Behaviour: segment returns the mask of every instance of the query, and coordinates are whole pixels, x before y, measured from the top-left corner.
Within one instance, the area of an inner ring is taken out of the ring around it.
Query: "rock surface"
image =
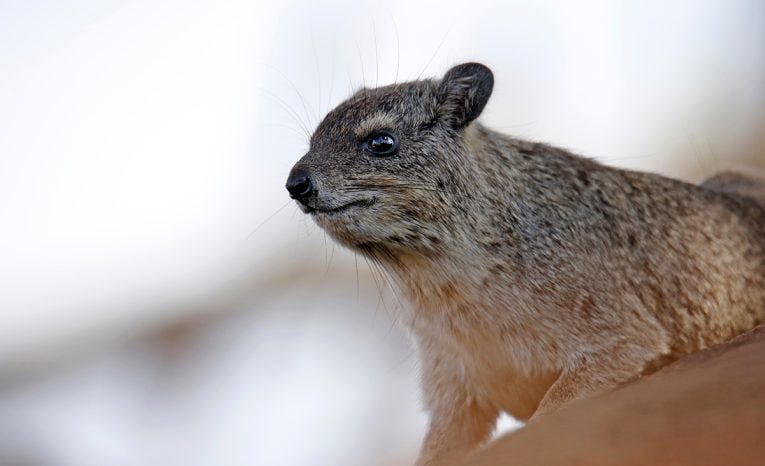
[[[650,376],[595,398],[574,402],[559,411],[539,419],[520,430],[498,439],[459,465],[464,466],[515,465],[533,466],[592,465],[670,465],[674,466],[693,465],[765,465],[765,326],[761,326],[729,342],[689,356]]]

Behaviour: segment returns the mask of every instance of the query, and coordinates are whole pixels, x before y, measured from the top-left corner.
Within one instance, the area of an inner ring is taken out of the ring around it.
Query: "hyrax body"
[[[756,196],[763,183],[732,175],[701,187],[655,175],[611,168],[547,145],[520,140],[493,131],[475,122],[493,90],[493,74],[483,65],[472,63],[454,67],[440,80],[423,80],[360,91],[328,114],[311,137],[310,150],[293,168],[286,187],[302,208],[338,242],[380,264],[412,305],[402,316],[417,345],[422,365],[422,387],[431,422],[418,465],[433,465],[471,450],[489,437],[500,411],[522,420],[553,410],[570,400],[593,395],[649,373],[683,355],[726,340],[765,321],[765,210]],[[751,198],[740,182],[755,182]]]

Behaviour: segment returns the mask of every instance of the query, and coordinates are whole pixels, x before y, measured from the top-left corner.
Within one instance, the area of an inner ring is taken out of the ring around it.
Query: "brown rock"
[[[694,465],[765,465],[765,326],[761,326],[729,342],[689,356],[650,376],[598,397],[573,402],[560,410],[540,418],[520,430],[497,440],[460,465],[467,466],[505,465],[546,466],[573,465]]]

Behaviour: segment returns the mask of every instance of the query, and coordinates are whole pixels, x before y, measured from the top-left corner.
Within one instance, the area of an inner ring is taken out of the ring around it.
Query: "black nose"
[[[309,175],[303,170],[298,169],[293,171],[290,175],[287,181],[286,188],[293,199],[299,200],[303,200],[312,194],[313,190],[313,185]]]

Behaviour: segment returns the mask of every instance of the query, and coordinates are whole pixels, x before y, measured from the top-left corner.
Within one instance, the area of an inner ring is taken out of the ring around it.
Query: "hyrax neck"
[[[405,310],[402,317],[409,328],[417,334],[436,334],[441,336],[465,334],[480,335],[486,329],[496,329],[498,308],[505,308],[507,303],[513,300],[513,283],[505,283],[501,288],[496,286],[492,277],[496,270],[484,266],[491,263],[491,258],[482,257],[477,249],[468,246],[460,253],[445,253],[435,256],[412,254],[397,254],[394,260],[378,260],[391,277],[399,292],[411,303],[411,309]],[[507,313],[502,311],[503,319],[508,319]]]

